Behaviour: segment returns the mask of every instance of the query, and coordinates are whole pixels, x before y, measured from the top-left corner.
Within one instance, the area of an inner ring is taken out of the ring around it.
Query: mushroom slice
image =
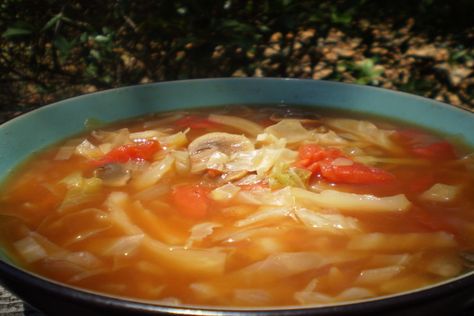
[[[116,187],[123,186],[127,184],[131,177],[131,172],[122,165],[117,163],[108,163],[94,170],[94,176],[95,176],[103,180],[103,184],[107,186]]]
[[[189,144],[188,149],[192,166],[192,172],[195,173],[206,169],[210,157],[213,153],[218,152],[225,154],[229,157],[233,154],[237,152],[254,150],[254,145],[248,138],[242,135],[233,134],[222,132],[212,132],[198,137]]]

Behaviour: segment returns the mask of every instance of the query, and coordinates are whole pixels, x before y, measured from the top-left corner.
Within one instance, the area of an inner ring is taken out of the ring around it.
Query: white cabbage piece
[[[54,160],[67,160],[72,157],[72,156],[75,152],[76,148],[76,146],[70,146],[64,145],[66,146],[61,146],[57,152],[54,158]]]
[[[242,170],[251,172],[256,171],[259,176],[263,176],[277,163],[285,163],[292,164],[296,159],[298,154],[294,151],[284,148],[272,148],[265,147],[256,150],[236,152],[229,157],[217,152],[212,155],[210,159],[205,166],[209,169],[216,169],[224,172],[235,171],[242,171]]]
[[[314,230],[324,232],[339,234],[353,233],[361,230],[357,219],[351,217],[345,216],[338,214],[327,214],[316,212],[312,210],[304,208],[296,208],[295,211],[296,216],[304,225],[313,229]]]
[[[342,291],[336,295],[330,295],[317,291],[318,280],[313,278],[308,284],[302,291],[299,291],[294,294],[294,299],[303,305],[325,305],[340,301],[347,301],[358,300],[373,297],[377,295],[374,292],[362,287],[351,287]]]
[[[323,132],[312,131],[311,139],[317,143],[323,146],[345,146],[349,144],[350,142],[340,136],[335,132],[333,130],[329,130],[329,131],[322,133]]]
[[[91,253],[86,251],[79,251],[77,252],[68,252],[61,254],[51,255],[44,259],[41,263],[44,269],[49,271],[55,275],[63,278],[67,278],[69,282],[76,282],[90,276],[106,273],[105,266],[101,260]]]
[[[171,154],[175,160],[175,169],[178,175],[185,175],[190,171],[191,165],[189,154],[187,150],[175,150],[171,152]]]
[[[256,144],[261,146],[262,147],[275,148],[285,148],[287,143],[287,142],[285,138],[279,138],[272,134],[267,133],[264,133],[257,135],[256,142]]]
[[[138,192],[133,195],[133,198],[142,201],[142,202],[147,201],[151,201],[170,192],[171,189],[170,184],[164,183],[158,183],[156,184]]]
[[[92,136],[98,140],[102,143],[110,143],[111,147],[112,148],[113,148],[127,144],[131,143],[129,130],[127,128],[123,128],[116,131],[104,131],[100,130],[92,132]]]
[[[244,278],[253,282],[271,280],[276,280],[285,278],[305,272],[319,269],[330,264],[348,262],[360,259],[360,256],[349,254],[324,254],[316,252],[280,252],[282,253],[272,254],[265,259],[249,265],[235,272],[233,276],[240,278]]]
[[[213,241],[223,241],[228,243],[232,243],[241,241],[246,240],[255,240],[267,236],[280,237],[288,232],[290,225],[277,225],[279,226],[249,227],[244,226],[237,229],[225,229],[221,230],[213,236]]]
[[[142,243],[145,235],[143,234],[138,234],[136,235],[129,235],[122,237],[114,238],[101,253],[105,256],[111,256],[115,257],[120,256],[129,256],[133,254],[139,247]]]
[[[52,238],[54,236],[61,235],[63,240],[65,240],[64,245],[70,245],[97,235],[110,228],[112,224],[108,214],[101,209],[93,208],[87,208],[79,211],[65,214],[59,217],[56,215],[43,221],[37,229],[37,231],[45,236]]]
[[[265,206],[267,207],[262,207],[258,209],[258,211],[244,219],[237,221],[234,225],[237,227],[248,226],[257,223],[264,222],[268,220],[276,219],[281,218],[285,218],[289,217],[294,219],[293,209],[288,207],[277,207],[279,208]]]
[[[257,205],[278,206],[295,206],[295,199],[293,195],[290,187],[286,187],[279,190],[272,191],[268,189],[258,189],[247,191],[242,190],[238,192],[235,198],[236,201],[243,204]]]
[[[255,289],[249,288],[251,289],[235,289],[233,295],[233,300],[241,304],[256,306],[268,306],[271,304],[273,297],[271,293],[267,290],[261,289]]]
[[[75,172],[62,179],[59,183],[65,184],[68,190],[63,200],[60,205],[57,209],[57,212],[62,212],[66,211],[70,208],[76,206],[89,202],[99,197],[99,194],[102,188],[102,179],[95,177],[87,178],[83,177],[80,172]]]
[[[224,185],[217,188],[210,192],[210,198],[216,201],[226,201],[230,200],[235,197],[238,192],[240,191],[240,187],[235,185],[231,183],[228,183]]]
[[[389,266],[377,268],[362,270],[356,280],[356,284],[370,285],[371,284],[380,284],[393,278],[399,274],[404,270],[405,266],[396,265],[392,265],[394,266]]]
[[[454,201],[459,194],[461,190],[461,186],[457,185],[450,185],[439,183],[437,183],[425,191],[420,195],[420,199],[425,201],[436,202],[450,202]]]
[[[277,123],[264,129],[265,133],[271,134],[278,138],[284,138],[288,144],[293,144],[302,142],[311,138],[311,133],[303,127],[300,121],[296,119],[284,119]]]
[[[443,249],[456,247],[457,243],[453,236],[445,232],[435,232],[431,233],[403,233],[395,234],[373,233],[358,235],[354,236],[348,243],[347,248],[351,250],[380,251],[395,251],[399,252],[408,251],[417,251],[421,249]]]
[[[411,203],[404,194],[400,194],[392,196],[382,197],[366,194],[359,194],[335,191],[336,190],[324,190],[319,193],[315,193],[304,189],[292,187],[291,190],[294,197],[297,203],[310,208],[328,208],[337,209],[341,211],[364,212],[397,212],[406,211],[410,208]]]
[[[182,245],[186,242],[187,235],[178,228],[173,225],[169,225],[158,213],[147,208],[139,201],[134,201],[128,211],[132,214],[135,220],[143,223],[141,227],[147,231],[150,237],[166,243],[168,245]],[[153,201],[152,204],[161,203],[160,208],[169,208],[169,205],[162,202]]]
[[[158,137],[158,140],[160,144],[165,150],[170,149],[176,149],[181,148],[187,145],[188,143],[188,139],[186,135],[189,130],[190,129],[188,129],[183,132],[183,131],[170,135]]]
[[[91,160],[97,159],[101,158],[104,154],[104,152],[98,147],[94,145],[86,139],[85,140],[80,143],[80,144],[76,146],[75,151],[75,153],[84,157]]]
[[[128,194],[121,192],[112,192],[108,197],[105,204],[111,215],[110,216],[114,223],[127,234],[132,235],[144,234],[142,245],[142,249],[147,252],[156,261],[169,267],[178,269],[185,273],[200,275],[220,275],[224,272],[227,254],[217,249],[189,249],[181,247],[174,247],[152,238],[145,234],[142,229],[132,222],[125,210],[130,203]]]
[[[186,112],[179,112],[177,113],[173,112],[171,113],[166,113],[160,114],[160,117],[156,119],[150,120],[147,121],[143,123],[143,127],[146,128],[150,128],[161,127],[168,124],[173,122],[181,118],[186,115]]]
[[[221,227],[222,225],[218,223],[210,222],[203,222],[205,223],[201,223],[194,225],[191,229],[191,234],[186,243],[185,248],[186,248],[192,247],[192,243],[199,242],[203,240],[207,237],[213,234],[215,228]]]
[[[463,264],[461,259],[458,255],[454,254],[444,254],[440,255],[437,255],[433,258],[429,258],[427,262],[423,267],[429,272],[446,278],[453,277],[458,275],[462,272],[463,268]]]
[[[148,168],[138,175],[132,180],[132,185],[137,189],[142,190],[149,187],[154,185],[161,180],[164,175],[171,170],[174,164],[175,160],[172,155],[166,155],[162,160],[156,161],[151,164]]]
[[[147,130],[143,131],[130,133],[129,138],[133,141],[153,140],[158,140],[159,137],[169,136],[168,135],[162,131],[158,130]]]
[[[314,252],[283,252],[281,253],[273,254],[262,260],[249,265],[235,272],[237,276],[247,278],[254,280],[263,278],[278,279],[286,278],[304,272],[317,269],[328,264],[332,261],[328,256]]]
[[[47,257],[49,255],[44,248],[31,236],[26,236],[26,237],[17,241],[13,243],[13,246],[20,256],[24,260],[28,263],[33,263]]]
[[[210,114],[208,118],[211,122],[213,122],[232,127],[241,131],[247,134],[255,137],[263,132],[263,128],[258,124],[249,120],[240,117],[224,115]]]
[[[189,288],[194,295],[198,297],[202,300],[214,299],[222,295],[222,293],[215,285],[211,284],[208,282],[194,282],[189,285]]]
[[[393,266],[407,266],[413,262],[417,256],[416,254],[400,253],[402,254],[377,254],[373,255],[369,262],[370,266],[378,267]]]
[[[368,289],[361,287],[351,287],[347,289],[346,289],[340,293],[336,296],[336,300],[341,301],[348,301],[359,300],[369,298],[376,296],[376,294],[372,291]]]
[[[334,129],[348,133],[354,136],[359,140],[364,141],[369,143],[380,147],[388,151],[393,152],[401,152],[399,146],[392,141],[391,136],[395,131],[379,129],[376,125],[368,121],[340,118],[328,118],[324,120],[325,124]]]
[[[43,236],[35,232],[30,232],[26,237],[14,243],[13,245],[20,255],[26,262],[31,263],[39,262],[45,269],[50,271],[56,275],[62,275],[63,277],[72,278],[85,273],[91,273],[104,267],[103,262],[91,253],[86,251],[71,252],[55,244]]]

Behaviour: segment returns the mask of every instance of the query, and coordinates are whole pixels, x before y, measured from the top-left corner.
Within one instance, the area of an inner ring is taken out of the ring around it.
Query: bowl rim
[[[50,108],[60,106],[64,103],[74,100],[79,100],[83,98],[87,98],[93,96],[98,96],[112,92],[122,92],[139,87],[148,87],[181,84],[196,82],[208,83],[219,82],[240,82],[251,81],[260,82],[271,81],[280,82],[284,81],[297,82],[315,82],[342,87],[346,86],[353,87],[362,91],[383,91],[389,94],[403,96],[419,100],[423,102],[429,102],[445,108],[450,111],[457,111],[466,115],[472,115],[474,118],[474,108],[470,110],[426,97],[402,91],[373,86],[319,79],[317,80],[307,78],[251,77],[218,77],[214,78],[207,78],[189,79],[162,81],[111,88],[89,93],[82,94],[64,99],[36,108],[12,118],[0,124],[0,128],[6,127],[16,122],[21,119],[34,115],[39,112],[48,110]]]
[[[213,316],[224,315],[228,316],[253,315],[267,316],[286,315],[296,316],[307,315],[311,312],[316,312],[320,315],[335,315],[335,313],[367,313],[379,311],[385,311],[389,308],[406,306],[434,300],[440,297],[474,286],[474,273],[465,274],[425,287],[393,294],[389,296],[381,296],[365,300],[350,301],[327,305],[280,306],[272,307],[235,307],[177,304],[173,305],[162,304],[151,301],[116,296],[76,287],[56,281],[23,269],[0,259],[0,281],[3,274],[7,274],[14,279],[39,289],[48,291],[58,297],[80,302],[86,305],[91,305],[95,307],[106,307],[116,309],[125,309],[130,312],[153,313],[162,313],[172,315],[200,315]]]
[[[474,285],[474,271],[446,280],[446,281],[411,291],[371,299],[330,305],[316,306],[312,305],[304,306],[288,306],[264,308],[244,308],[213,306],[182,305],[176,306],[154,304],[150,302],[119,297],[99,293],[67,285],[22,269],[0,258],[0,271],[31,285],[45,289],[59,296],[99,306],[105,305],[115,308],[126,308],[136,312],[156,313],[183,314],[191,315],[197,312],[202,315],[240,315],[244,313],[250,313],[256,315],[282,315],[282,313],[294,315],[302,315],[315,310],[321,315],[331,315],[335,312],[367,312],[371,310],[380,310],[400,304],[408,305],[415,302],[431,300],[449,293]],[[118,91],[125,91],[143,86],[162,86],[193,82],[232,82],[248,81],[260,82],[264,81],[323,82],[327,85],[340,86],[350,86],[362,91],[378,91],[382,90],[386,93],[417,99],[423,102],[427,102],[451,111],[455,111],[474,117],[473,111],[421,96],[399,91],[376,87],[356,84],[322,80],[291,78],[247,78],[213,78],[166,81],[120,87],[80,95],[55,102],[27,112],[0,124],[0,129],[5,128],[19,121],[51,108],[57,107],[72,100],[78,100],[92,96],[98,96]]]

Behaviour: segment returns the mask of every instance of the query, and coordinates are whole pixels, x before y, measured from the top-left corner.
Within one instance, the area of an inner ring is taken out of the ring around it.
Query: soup
[[[0,238],[10,256],[28,270],[75,287],[156,303],[238,307],[304,306],[325,305],[384,296],[427,286],[468,272],[472,262],[467,260],[474,245],[474,156],[464,149],[431,132],[387,120],[320,112],[315,109],[285,106],[273,107],[252,107],[231,106],[156,114],[91,130],[38,153],[19,167],[3,186],[0,198]]]

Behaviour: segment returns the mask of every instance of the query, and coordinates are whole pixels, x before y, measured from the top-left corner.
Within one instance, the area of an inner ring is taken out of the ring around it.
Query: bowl
[[[85,119],[93,118],[107,123],[148,113],[179,109],[238,104],[263,104],[267,105],[290,104],[354,111],[400,120],[437,130],[448,135],[460,138],[469,146],[474,147],[474,113],[418,96],[371,87],[324,81],[260,78],[229,78],[176,81],[127,87],[76,97],[43,107],[0,125],[0,181],[4,180],[19,163],[38,150],[83,130]],[[474,307],[474,272],[468,273],[439,284],[409,292],[358,302],[319,307],[315,306],[256,309],[231,309],[196,306],[163,306],[113,297],[75,288],[41,277],[16,266],[0,248],[0,279],[3,285],[33,306],[49,315],[133,315],[194,315],[376,315],[380,314],[389,315],[452,315],[465,312]]]

